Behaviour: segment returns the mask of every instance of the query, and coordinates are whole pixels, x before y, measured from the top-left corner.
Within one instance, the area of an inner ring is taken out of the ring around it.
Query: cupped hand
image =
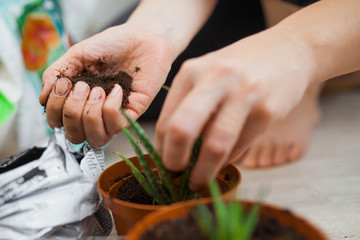
[[[133,77],[132,87],[133,91],[129,97],[125,112],[133,119],[137,119],[148,107],[163,84],[170,69],[173,56],[172,50],[167,40],[160,35],[134,26],[124,25],[110,28],[96,35],[73,46],[59,59],[43,73],[43,87],[40,97],[40,103],[46,107],[46,116],[48,123],[51,128],[64,126],[66,136],[72,143],[81,143],[86,140],[91,146],[98,148],[106,144],[113,136],[121,130],[120,125],[127,126],[127,122],[119,111],[122,101],[122,89],[117,83],[108,96],[105,95],[105,91],[100,87],[90,88],[85,82],[77,82],[74,87],[67,78],[85,71],[99,73],[96,63],[99,59],[105,62],[105,69],[100,73],[106,75],[114,75],[121,71],[125,71]],[[67,77],[58,78],[59,74]]]
[[[282,34],[273,29],[258,34],[235,43],[217,51],[185,62],[175,78],[168,95],[156,127],[156,141],[157,147],[161,153],[166,167],[174,171],[180,171],[188,166],[192,147],[197,137],[202,133],[203,141],[199,157],[190,177],[190,189],[197,191],[208,183],[208,179],[214,176],[222,167],[230,162],[239,160],[251,142],[272,123],[284,117],[299,102],[307,87],[314,78],[312,61],[308,46],[299,38]]]

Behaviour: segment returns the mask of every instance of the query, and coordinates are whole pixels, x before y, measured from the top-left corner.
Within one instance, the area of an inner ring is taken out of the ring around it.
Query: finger
[[[47,105],[48,98],[53,88],[55,83],[60,76],[65,76],[70,77],[77,74],[83,70],[83,65],[81,59],[81,54],[77,45],[74,45],[61,57],[48,68],[44,72],[42,76],[43,83],[43,87],[40,94],[39,98],[40,104],[44,106]]]
[[[244,153],[244,154],[240,156],[236,159],[231,159],[231,161],[229,163],[235,164],[240,163],[245,160],[246,156],[248,156],[249,153],[251,149],[249,147]]]
[[[191,174],[190,181],[190,188],[195,191],[197,191],[208,184],[209,178],[212,179],[229,160],[229,157],[242,129],[249,111],[247,106],[241,101],[241,97],[237,96],[231,99],[227,98],[221,108],[217,110],[215,118],[209,123],[206,131],[203,135],[203,142],[200,154],[196,164]]]
[[[90,92],[90,87],[84,82],[80,81],[75,84],[74,89],[70,93],[64,105],[63,110],[63,121],[66,138],[71,142],[77,144],[81,143],[85,141],[85,134],[82,121],[82,116],[83,110]]]
[[[195,140],[200,134],[208,120],[212,115],[223,99],[225,94],[223,91],[214,91],[214,89],[209,89],[209,85],[205,86],[199,85],[191,91],[189,93],[182,101],[168,121],[165,127],[165,131],[163,147],[163,159],[165,166],[171,170],[176,171],[182,170],[188,166],[191,151]],[[210,85],[210,88],[214,87]]]
[[[125,111],[124,111],[127,116],[128,114],[128,117],[135,121],[139,117],[138,113],[134,111],[131,109],[125,109]],[[125,117],[125,116],[122,115],[122,120],[120,121],[124,123],[123,124],[122,126],[126,128],[130,125]]]
[[[71,87],[72,86],[70,81],[66,78],[59,78],[53,88],[53,92],[52,90],[50,94],[46,106],[46,115],[47,121],[49,125],[51,128],[64,126],[63,125],[62,118],[62,111],[64,103],[68,94],[69,94]]]
[[[109,135],[114,135],[121,131],[121,126],[126,128],[130,125],[124,115],[120,112],[120,108],[122,103],[123,92],[121,88],[118,90],[116,86],[115,86],[111,93],[106,97],[103,108],[103,114],[106,131]],[[149,101],[149,97],[141,93],[137,92],[132,92],[128,98],[129,102],[124,110],[125,114],[129,116],[132,120],[136,121],[146,109]]]
[[[156,124],[155,141],[156,147],[159,152],[162,152],[164,140],[165,132],[169,119],[179,104],[179,101],[185,97],[190,91],[193,87],[192,75],[195,75],[189,67],[186,67],[186,62],[181,68],[179,72],[175,77],[171,87],[168,93],[161,111],[160,115]]]
[[[102,110],[103,104],[105,100],[105,91],[100,87],[94,87],[91,91],[89,97],[82,114],[82,119],[86,137],[86,139],[91,146],[95,148],[99,148],[106,144],[111,138],[111,137],[107,135],[104,124],[102,114]]]
[[[129,102],[126,106],[125,113],[129,116],[131,116],[131,119],[135,120],[137,119],[145,112],[152,100],[152,98],[147,95],[140,92],[131,92],[131,93],[128,98]],[[125,118],[123,118],[121,122],[124,126],[128,126],[128,124]]]
[[[121,88],[120,85],[116,84],[112,90],[106,98],[106,99],[103,106],[103,115],[106,132],[110,135],[113,135],[121,131],[121,126],[125,125],[124,124],[124,119],[120,111],[120,109],[122,102],[123,93]]]
[[[243,155],[246,150],[247,149],[253,144],[258,136],[265,131],[269,125],[269,118],[266,116],[261,115],[263,114],[250,114],[245,123],[245,125],[233,150],[229,158],[230,162],[234,161]]]

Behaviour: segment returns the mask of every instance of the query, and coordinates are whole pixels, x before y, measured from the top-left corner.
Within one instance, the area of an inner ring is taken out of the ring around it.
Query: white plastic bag
[[[104,167],[104,155],[102,150],[95,150],[88,146],[84,148],[84,156],[79,163],[66,141],[63,129],[55,129],[55,133],[52,137],[47,148],[34,148],[15,157],[0,161],[0,239],[37,239],[42,237],[77,238],[94,235],[106,235],[110,233],[112,226],[110,214],[100,203],[99,196],[96,189],[96,182]],[[28,155],[40,158],[29,160]],[[97,214],[93,215],[97,210]]]

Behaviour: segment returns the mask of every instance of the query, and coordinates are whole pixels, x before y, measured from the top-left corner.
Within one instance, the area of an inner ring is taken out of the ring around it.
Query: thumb
[[[41,105],[46,106],[47,101],[50,93],[59,76],[64,77],[70,77],[79,73],[83,71],[84,67],[81,60],[82,56],[76,45],[72,46],[66,53],[50,66],[45,70],[42,76],[43,86],[40,94],[39,99]]]

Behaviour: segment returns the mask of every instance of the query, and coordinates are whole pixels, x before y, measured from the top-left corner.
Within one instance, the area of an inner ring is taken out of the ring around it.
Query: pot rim
[[[100,175],[97,182],[97,188],[101,195],[102,195],[105,205],[121,205],[125,207],[138,209],[152,211],[172,205],[176,205],[183,202],[179,202],[168,205],[154,205],[134,203],[122,200],[119,199],[111,196],[108,191],[105,191],[100,185],[100,179],[104,178],[104,177],[110,169],[115,167],[120,164],[125,162],[121,160],[107,167]],[[238,179],[234,185],[226,192],[221,195],[221,198],[226,199],[230,197],[233,193],[237,191],[240,184],[242,180],[242,177],[239,169],[233,164],[230,163],[223,168],[230,167],[235,170],[235,172],[238,177]],[[206,197],[204,198],[195,199],[193,200],[198,201],[204,199],[211,199],[211,197]],[[133,156],[135,157],[128,158],[131,160],[137,158],[137,156]],[[148,153],[143,156],[149,157]],[[186,201],[190,201],[192,200],[188,200]]]
[[[128,233],[126,239],[132,240],[140,239],[147,230],[153,226],[165,221],[178,218],[175,216],[182,217],[186,216],[188,212],[198,204],[209,204],[214,200],[210,198],[204,198],[202,199],[198,199],[197,201],[191,200],[174,205],[172,205],[162,211],[157,211],[150,214],[146,216],[135,225]],[[319,227],[300,215],[286,208],[283,208],[277,205],[269,203],[260,202],[261,208],[264,208],[266,210],[274,211],[285,214],[290,214],[291,218],[295,221],[303,223],[302,225],[316,233],[318,237],[317,240],[330,240],[325,234]],[[258,203],[252,200],[243,199],[239,199],[234,201],[247,205],[253,205]],[[177,211],[181,214],[170,215]],[[268,214],[260,214],[261,215],[265,216]],[[166,215],[169,216],[167,219]]]

